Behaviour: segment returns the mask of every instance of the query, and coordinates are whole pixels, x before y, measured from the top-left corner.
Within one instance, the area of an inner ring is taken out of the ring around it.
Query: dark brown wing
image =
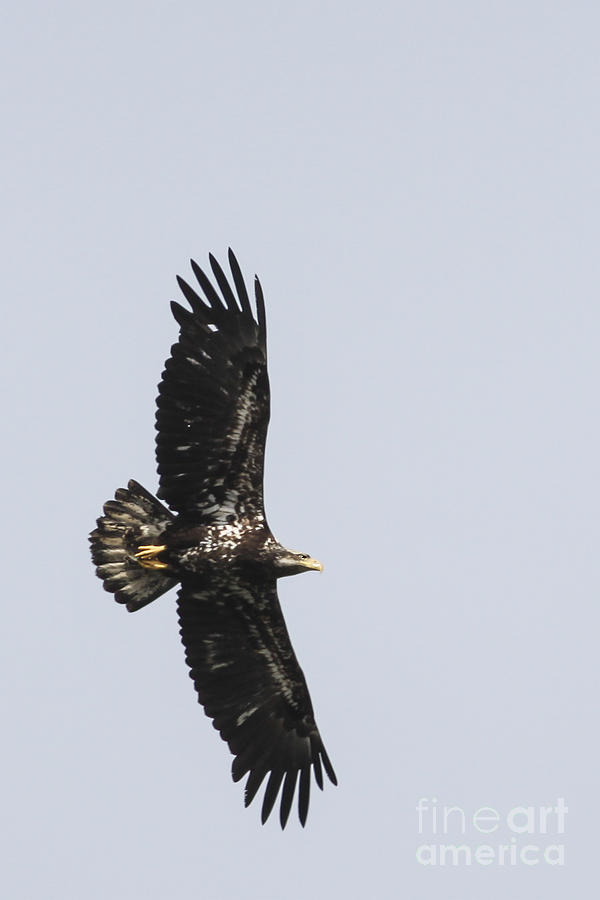
[[[230,249],[229,258],[237,298],[218,262],[210,255],[210,264],[222,298],[202,270],[192,260],[192,267],[204,295],[202,299],[183,279],[177,278],[182,291],[192,308],[190,312],[177,303],[170,304],[180,327],[179,342],[173,346],[162,376],[157,403],[157,457],[160,487],[157,495],[173,509],[195,521],[231,521],[235,518],[264,518],[263,499],[264,449],[270,409],[270,399],[266,355],[266,331],[263,295],[257,278],[255,284],[257,315],[255,320],[237,260]]]
[[[232,774],[235,782],[248,773],[245,794],[245,806],[252,801],[265,777],[270,772],[262,804],[262,822],[268,818],[281,787],[280,822],[285,828],[298,780],[298,809],[300,821],[304,825],[308,810],[312,767],[318,787],[323,788],[323,767],[333,784],[337,781],[314,720],[313,709],[304,676],[293,651],[278,600],[275,579],[260,584],[240,576],[224,576],[207,584],[197,580],[184,581],[179,594],[178,607],[182,640],[200,702],[234,755]]]

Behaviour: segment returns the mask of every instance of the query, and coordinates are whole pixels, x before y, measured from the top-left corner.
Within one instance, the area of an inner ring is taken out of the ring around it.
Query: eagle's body
[[[179,582],[178,609],[185,654],[201,703],[235,756],[231,771],[236,781],[248,773],[245,800],[248,806],[268,773],[269,777],[263,801],[262,820],[267,820],[281,787],[280,819],[283,827],[287,821],[297,782],[299,818],[304,825],[308,809],[311,768],[319,787],[323,787],[323,767],[333,784],[337,782],[316,726],[307,686],[290,643],[277,596],[277,578],[322,567],[306,554],[288,550],[276,541],[268,526],[263,506],[263,467],[269,408],[264,302],[258,278],[255,282],[256,320],[236,260],[230,250],[229,258],[236,294],[213,256],[209,260],[222,296],[193,261],[192,267],[205,296],[201,299],[182,278],[177,280],[193,311],[171,304],[181,332],[164,369],[157,402],[157,457],[160,480],[159,496],[169,509],[133,480],[108,503],[91,538],[93,559],[106,588],[131,611],[139,610]]]

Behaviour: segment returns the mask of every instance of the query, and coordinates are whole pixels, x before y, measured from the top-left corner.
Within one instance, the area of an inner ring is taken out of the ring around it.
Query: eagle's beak
[[[317,560],[313,558],[309,558],[301,562],[307,569],[314,570],[321,572],[323,571],[323,565]]]

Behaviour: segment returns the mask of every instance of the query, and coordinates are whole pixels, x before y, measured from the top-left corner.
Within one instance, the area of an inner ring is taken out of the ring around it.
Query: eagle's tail
[[[97,520],[97,527],[90,536],[92,558],[105,589],[114,594],[117,602],[124,603],[130,612],[140,609],[173,587],[177,581],[159,568],[149,567],[138,560],[135,555],[143,547],[155,544],[173,519],[172,514],[151,494],[135,481],[130,480],[127,489],[121,488],[116,491],[115,498],[104,505],[104,515]]]

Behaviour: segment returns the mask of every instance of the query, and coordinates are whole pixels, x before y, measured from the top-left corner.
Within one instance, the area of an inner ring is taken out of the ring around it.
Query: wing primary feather
[[[321,745],[320,751],[323,762],[324,767],[327,774],[330,780],[334,785],[338,784],[336,776],[331,763],[327,754],[324,747]]]
[[[301,824],[304,828],[306,821],[308,812],[310,796],[310,764],[302,768],[300,772],[299,792],[298,803],[298,813]]]
[[[257,310],[257,316],[263,351],[266,353],[266,315],[263,291],[258,276],[255,275],[254,288],[255,286],[255,295]]]
[[[190,260],[191,266],[195,276],[212,308],[218,311],[225,308],[222,300],[215,289],[207,275],[203,271],[194,260]]]
[[[268,766],[263,764],[252,769],[248,777],[245,788],[244,803],[245,807],[249,806],[254,798],[264,779],[268,770]]]
[[[294,768],[287,771],[283,787],[281,800],[280,813],[280,823],[283,830],[287,823],[293,799],[298,773],[298,769]]]
[[[277,753],[281,739],[274,743],[267,741],[264,744],[264,750],[258,751],[250,767],[250,772],[245,787],[244,803],[246,807],[250,805],[262,783],[268,771],[273,768],[271,760]]]
[[[171,301],[170,305],[172,313],[181,328],[194,324],[194,317],[192,313],[175,301]]]
[[[176,279],[179,287],[195,313],[204,314],[205,316],[209,309],[199,296],[182,277],[178,275]]]
[[[318,786],[320,790],[323,790],[324,785],[322,768],[320,758],[318,752],[314,755],[314,757],[312,761],[314,770],[315,779]]]
[[[264,825],[271,812],[281,785],[285,772],[284,768],[274,768],[271,772],[264,796],[261,814],[261,819]]]
[[[240,312],[240,308],[236,300],[228,280],[223,270],[218,262],[212,254],[208,254],[211,267],[224,298],[228,309],[232,312]]]
[[[229,248],[228,253],[229,262],[242,310],[245,313],[252,316],[252,312],[248,295],[246,288],[244,279],[237,260],[231,248]]]

